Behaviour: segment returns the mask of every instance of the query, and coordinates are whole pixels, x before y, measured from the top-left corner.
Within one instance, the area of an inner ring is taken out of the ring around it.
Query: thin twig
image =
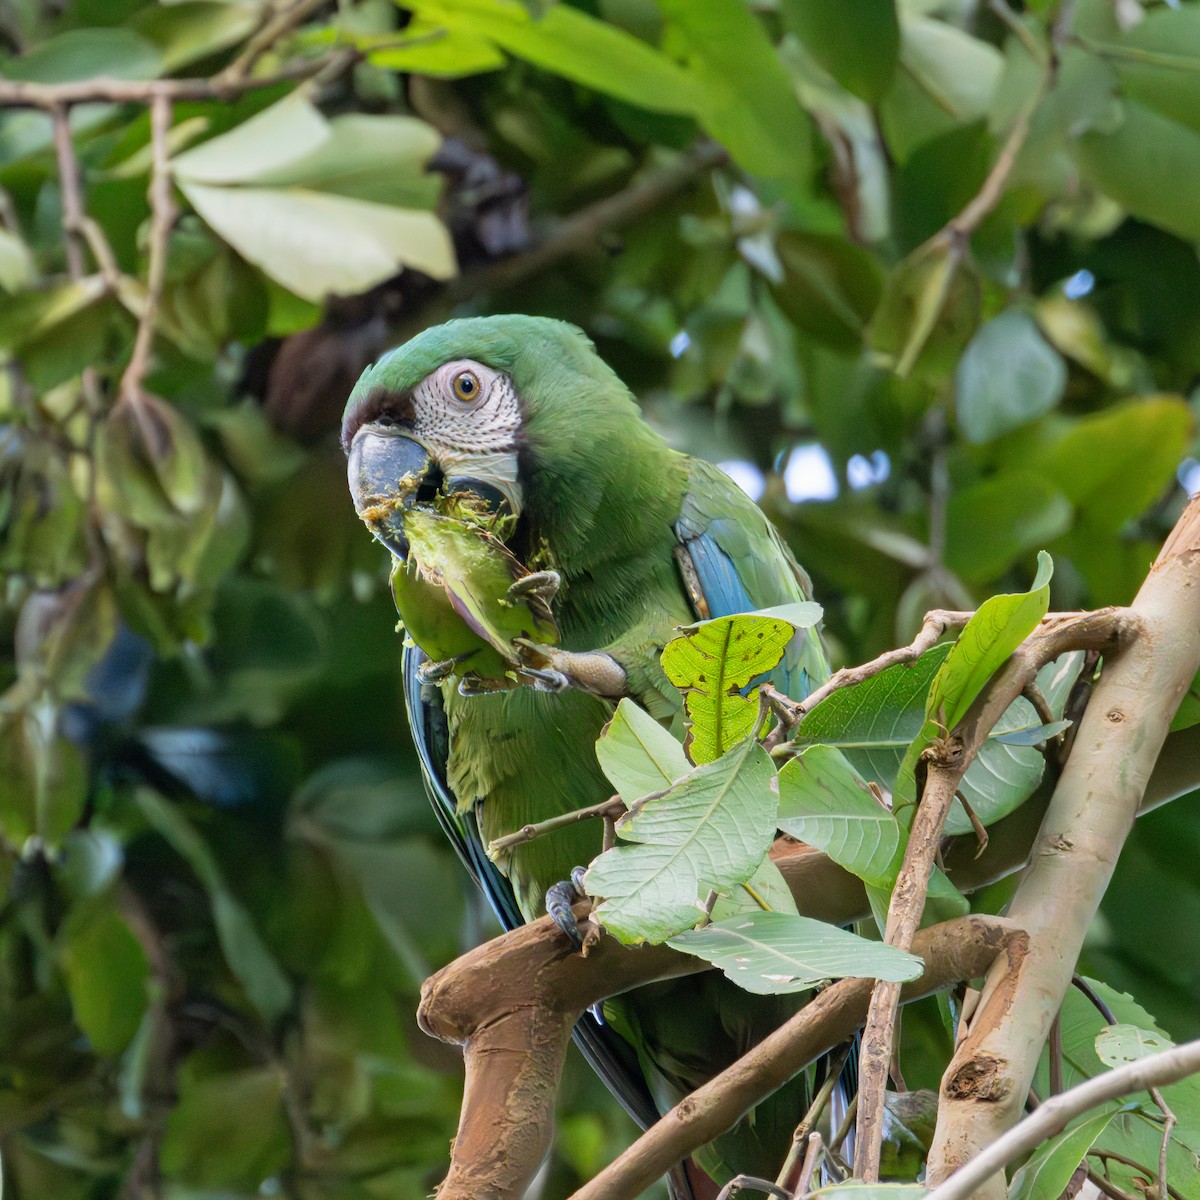
[[[600,818],[608,820],[618,817],[627,811],[625,803],[616,795],[601,803],[556,816],[540,822],[526,824],[516,831],[493,840],[486,846],[489,856],[497,855],[516,846],[532,841],[558,830],[586,820]]]
[[[219,77],[132,81],[99,76],[84,80],[55,84],[0,79],[0,107],[18,107],[39,109],[50,113],[84,103],[132,103],[148,105],[155,96],[163,96],[174,102],[214,100],[227,101],[247,91],[269,88],[281,83],[302,81],[335,69],[340,71],[360,60],[361,56],[354,48],[343,48],[333,54],[292,63],[269,75],[223,82]]]
[[[176,213],[172,192],[169,157],[169,136],[172,120],[172,103],[169,97],[158,93],[152,98],[150,107],[152,166],[149,193],[151,216],[149,237],[146,298],[137,329],[130,361],[121,379],[120,401],[135,405],[141,397],[143,381],[148,369],[156,320],[161,303],[165,279],[169,237]]]
[[[840,669],[802,701],[789,700],[766,683],[762,688],[780,718],[780,725],[763,743],[769,751],[827,696],[845,687],[855,686],[896,665],[913,663],[930,649],[948,632],[963,628],[974,614],[970,612],[932,610],[925,615],[921,629],[910,644],[883,653],[865,664]]]
[[[776,1200],[791,1200],[791,1196],[787,1191],[768,1180],[748,1175],[738,1175],[723,1187],[717,1196],[716,1200],[729,1200],[744,1190],[752,1190],[776,1197]]]
[[[1049,1091],[1052,1096],[1063,1092],[1063,1050],[1061,1020],[1061,1011],[1055,1018],[1051,1025],[1049,1037],[1048,1056]]]
[[[923,793],[913,822],[902,865],[890,898],[884,942],[905,951],[911,950],[924,908],[928,887],[943,827],[963,776],[974,756],[960,735],[953,732],[931,744],[922,754],[929,767]],[[860,1052],[859,1099],[855,1148],[855,1178],[877,1183],[881,1157],[887,1085],[901,984],[879,979],[873,989]]]
[[[1167,1160],[1171,1134],[1178,1120],[1177,1116],[1166,1102],[1159,1087],[1150,1087],[1149,1092],[1151,1098],[1164,1116],[1164,1127],[1160,1144],[1158,1166],[1158,1200],[1168,1200],[1167,1187]]]
[[[1111,1008],[1087,982],[1083,977],[1076,974],[1072,976],[1071,983],[1087,998],[1103,1017],[1106,1023],[1111,1026],[1119,1023],[1118,1019]]]
[[[968,1200],[978,1187],[1016,1158],[1031,1151],[1061,1131],[1075,1118],[1113,1099],[1154,1086],[1168,1084],[1200,1072],[1200,1043],[1198,1039],[1111,1070],[1047,1100],[1032,1114],[1025,1118],[975,1157],[929,1194],[926,1200]]]
[[[82,238],[83,209],[78,167],[71,135],[68,109],[62,104],[49,105],[53,126],[53,135],[60,186],[60,198],[68,272],[73,280],[81,280],[85,273]],[[0,80],[0,102],[2,102],[4,83]]]
[[[848,1042],[841,1051],[826,1061],[826,1077],[805,1114],[795,1129],[788,1155],[775,1181],[782,1187],[787,1187],[789,1178],[804,1154],[816,1125],[829,1101],[852,1047]],[[798,1193],[803,1190],[798,1183],[794,1191]]]
[[[297,0],[292,5],[270,18],[250,39],[242,53],[215,78],[221,84],[238,86],[247,79],[260,58],[270,50],[280,39],[325,4],[328,0]]]
[[[1111,1200],[1138,1200],[1140,1199],[1118,1187],[1092,1168],[1087,1168],[1087,1179],[1101,1192]]]
[[[810,1185],[821,1156],[823,1145],[820,1132],[814,1131],[809,1135],[807,1149],[793,1195],[797,1197],[802,1197],[808,1194]]]
[[[1031,681],[1023,690],[1022,695],[1033,707],[1040,721],[1045,725],[1055,724],[1056,718],[1045,695],[1035,681]]]
[[[1099,1148],[1093,1148],[1087,1152],[1089,1157],[1095,1157],[1105,1160],[1105,1167],[1107,1171],[1107,1160],[1117,1162],[1134,1170],[1139,1171],[1148,1179],[1154,1174],[1153,1170],[1137,1160],[1116,1152]],[[1186,1200],[1183,1196],[1168,1183],[1167,1192],[1171,1200]]]

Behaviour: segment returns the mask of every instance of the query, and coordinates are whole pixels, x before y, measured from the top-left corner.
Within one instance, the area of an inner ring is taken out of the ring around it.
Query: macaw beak
[[[481,500],[488,511],[497,512],[511,508],[509,497],[493,483],[458,474],[445,476],[441,467],[422,444],[401,428],[366,425],[355,434],[348,456],[348,480],[357,513],[378,540],[400,559],[407,559],[409,545],[404,532],[404,513],[415,504],[431,500],[440,492],[447,494],[470,492]]]
[[[355,435],[348,454],[348,481],[356,512],[376,537],[397,557],[405,559],[408,553],[408,541],[404,534],[403,513],[419,500],[434,495],[442,483],[442,473],[424,446],[401,430],[390,427],[382,427],[363,426]]]

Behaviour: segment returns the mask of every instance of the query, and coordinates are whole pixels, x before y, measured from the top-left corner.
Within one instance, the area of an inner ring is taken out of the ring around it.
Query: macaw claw
[[[417,674],[419,681],[423,684],[433,684],[440,683],[456,673],[457,667],[471,655],[465,654],[439,661],[425,660],[417,667]]]
[[[581,951],[584,945],[584,938],[573,910],[573,904],[586,895],[583,886],[584,867],[577,866],[571,870],[570,879],[552,885],[546,892],[545,905],[547,913],[569,939],[576,950]]]
[[[609,698],[619,698],[627,694],[627,677],[624,668],[610,655],[603,651],[577,652],[537,643],[525,638],[515,638],[512,645],[521,661],[523,672],[535,680],[535,685],[544,684],[547,690],[559,691],[568,686]]]
[[[513,604],[530,597],[540,598],[547,604],[552,603],[561,585],[561,575],[555,570],[543,570],[528,574],[517,580],[509,587],[506,596],[506,603]]]

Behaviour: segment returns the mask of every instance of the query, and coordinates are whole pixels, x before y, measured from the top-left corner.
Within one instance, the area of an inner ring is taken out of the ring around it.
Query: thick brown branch
[[[1168,1084],[1200,1072],[1200,1041],[1193,1041],[1108,1071],[1046,1101],[1033,1113],[960,1169],[953,1178],[932,1190],[926,1200],[969,1200],[986,1180],[1016,1158],[1031,1151],[1046,1140],[1060,1132],[1076,1117],[1120,1096]]]
[[[1030,934],[1030,955],[1012,972],[991,971],[985,989],[985,1000],[943,1077],[937,1130],[929,1161],[929,1181],[940,1184],[1018,1121],[1042,1044],[1069,983],[1086,931],[1102,897],[1166,737],[1171,718],[1200,665],[1200,587],[1196,587],[1196,566],[1200,559],[1200,500],[1192,499],[1131,606],[1139,628],[1137,639],[1108,654],[1041,830],[1030,867],[1017,889],[1009,912]],[[975,1193],[984,1198],[1004,1196],[1003,1176],[995,1175]]]
[[[903,950],[909,949],[924,910],[928,884],[946,818],[962,779],[998,720],[1016,698],[1026,692],[1040,668],[1069,649],[1111,649],[1135,635],[1137,622],[1124,610],[1108,609],[1086,614],[1058,614],[1042,623],[985,687],[955,731],[931,744],[921,757],[928,762],[927,779],[910,834],[903,864],[889,904],[885,941]],[[872,1182],[878,1179],[883,1134],[884,1104],[899,994],[897,985],[880,980],[875,987],[863,1040],[856,1145],[856,1176]]]
[[[682,1158],[732,1126],[753,1105],[856,1030],[863,1019],[871,991],[870,979],[845,979],[820,992],[814,1000],[732,1066],[686,1098],[613,1163],[572,1196],[572,1200],[618,1200],[637,1195]],[[913,949],[927,963],[924,975],[904,988],[905,999],[914,999],[973,975],[1023,941],[1023,935],[1005,919],[974,915],[950,921],[920,932]]]

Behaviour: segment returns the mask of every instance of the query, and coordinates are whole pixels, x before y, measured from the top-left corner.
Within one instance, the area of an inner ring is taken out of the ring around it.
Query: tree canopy
[[[407,738],[387,562],[354,515],[335,429],[353,380],[384,348],[454,313],[541,312],[580,324],[674,445],[722,464],[762,504],[812,576],[834,665],[860,663],[915,637],[928,609],[972,610],[993,593],[1025,593],[1049,550],[1048,606],[1063,612],[1129,603],[1200,477],[1193,392],[1200,369],[1200,2],[1025,0],[408,0],[11,1],[0,6],[0,875],[0,1148],[6,1188],[16,1200],[280,1195],[345,1200],[425,1196],[444,1170],[461,1092],[459,1057],[420,1034],[413,1015],[421,980],[493,929],[439,837]],[[1137,823],[1081,960],[1120,1020],[1184,1039],[1200,1034],[1200,844],[1192,799]],[[614,1156],[633,1130],[579,1063],[570,1065],[544,1194],[566,1195]],[[952,1047],[944,1001],[907,1009],[900,1057],[910,1086],[934,1087]],[[1070,1076],[1090,1074],[1099,1019],[1085,1004],[1073,1016]],[[1013,887],[1005,880],[975,894],[975,911],[998,912]],[[1180,1195],[1200,1196],[1199,1176],[1171,1175]],[[1200,720],[1200,699],[1188,695],[1176,726]]]

